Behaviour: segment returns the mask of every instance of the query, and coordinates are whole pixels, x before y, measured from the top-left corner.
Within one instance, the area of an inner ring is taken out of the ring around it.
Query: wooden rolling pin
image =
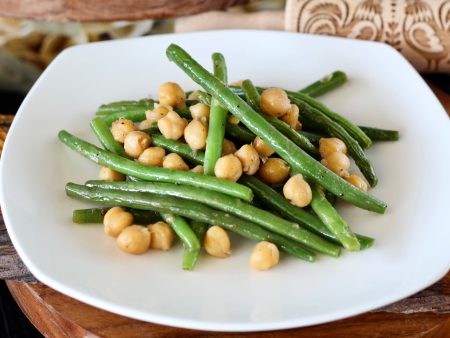
[[[274,29],[313,34],[321,34],[376,41],[381,41],[389,44],[400,52],[421,72],[445,72],[450,73],[450,0],[294,0],[287,0],[285,11],[270,11],[251,13],[217,12],[204,13],[194,16],[176,19],[175,32],[233,28],[256,29]]]

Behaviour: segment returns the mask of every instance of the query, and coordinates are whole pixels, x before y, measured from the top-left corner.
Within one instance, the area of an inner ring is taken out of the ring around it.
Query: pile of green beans
[[[354,251],[370,248],[374,242],[373,238],[354,233],[334,207],[334,199],[339,198],[364,209],[383,214],[387,206],[384,202],[357,188],[328,169],[319,162],[318,144],[322,137],[337,137],[345,143],[351,156],[371,186],[377,185],[377,176],[364,150],[376,141],[394,141],[399,139],[399,131],[358,126],[315,99],[347,83],[347,75],[341,71],[336,71],[298,91],[285,90],[291,102],[299,107],[302,122],[308,130],[297,131],[280,119],[267,115],[260,109],[260,94],[265,88],[254,86],[251,80],[244,80],[241,87],[228,86],[227,68],[224,56],[218,52],[212,55],[213,73],[208,72],[180,47],[173,44],[166,49],[167,57],[204,89],[195,100],[186,100],[187,107],[199,102],[210,105],[210,112],[205,151],[194,151],[184,141],[167,139],[160,132],[156,122],[143,131],[151,135],[152,145],[180,155],[190,165],[204,165],[204,174],[146,166],[135,161],[127,155],[122,144],[116,141],[110,129],[114,121],[124,118],[136,123],[146,120],[146,112],[153,109],[158,102],[152,99],[118,101],[100,105],[90,125],[103,149],[85,141],[63,130],[58,135],[60,141],[82,156],[100,165],[126,175],[128,181],[114,182],[91,180],[83,184],[67,183],[65,189],[68,197],[101,205],[101,207],[73,210],[72,221],[77,224],[102,223],[110,207],[119,206],[131,213],[135,224],[147,225],[162,220],[169,224],[183,245],[182,269],[193,270],[199,260],[206,231],[213,224],[249,239],[259,241],[269,241],[288,254],[308,262],[314,262],[318,253],[338,258],[342,249]],[[312,197],[309,211],[291,204],[275,187],[268,185],[255,176],[242,175],[237,183],[214,177],[214,167],[222,152],[225,137],[238,144],[251,144],[257,135],[291,167],[290,176],[300,172],[311,187]],[[189,108],[175,109],[183,119],[192,120]],[[235,125],[226,122],[231,113],[241,122]]]
[[[218,210],[224,211],[257,224],[262,227],[296,241],[319,252],[335,256],[339,256],[339,250],[335,245],[331,245],[313,233],[307,230],[300,228],[298,224],[287,221],[277,216],[272,213],[255,207],[236,198],[212,191],[197,188],[165,183],[143,182],[116,182],[88,181],[86,185],[93,188],[114,190],[124,192],[143,192],[161,195],[174,196],[181,198],[206,204]]]
[[[352,204],[368,210],[380,213],[384,213],[387,206],[386,203],[359,189],[335,174],[311,157],[283,134],[276,129],[259,114],[252,109],[247,103],[233,92],[193,59],[190,55],[179,46],[172,44],[167,48],[166,53],[169,59],[182,69],[195,82],[204,88],[206,92],[214,97],[225,107],[237,117],[247,128],[260,137],[265,142],[296,171],[301,173],[306,179],[316,183],[321,184],[324,188]]]
[[[145,166],[133,161],[129,160],[118,155],[99,148],[94,145],[80,139],[71,134],[63,130],[58,133],[59,140],[68,146],[68,147],[94,162],[117,171],[126,175],[133,176],[145,180],[150,180],[162,182],[167,182],[180,183],[192,186],[196,186],[211,190],[214,190],[240,198],[250,202],[253,196],[252,190],[248,188],[236,183],[213,177],[205,176],[189,172],[177,171],[156,167]]]
[[[270,241],[289,253],[308,261],[314,261],[315,257],[314,253],[300,244],[282,236],[268,231],[251,222],[239,218],[230,214],[210,208],[203,204],[192,201],[187,201],[178,197],[157,195],[148,193],[134,192],[124,192],[106,189],[97,189],[71,183],[66,184],[66,194],[70,197],[81,200],[115,206],[121,206],[145,210],[157,211],[163,213],[174,214],[198,221],[207,223],[220,225],[229,230],[237,233],[249,239]]]

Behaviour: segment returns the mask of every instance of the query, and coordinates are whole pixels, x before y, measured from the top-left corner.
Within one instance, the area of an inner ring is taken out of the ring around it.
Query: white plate
[[[446,112],[421,78],[400,54],[384,44],[287,33],[254,31],[221,31],[175,35],[168,35],[88,45],[67,49],[50,65],[30,92],[19,110],[5,145],[1,163],[1,203],[9,234],[23,261],[38,279],[56,290],[87,303],[128,317],[179,327],[224,331],[252,331],[290,328],[327,322],[358,314],[390,303],[415,293],[441,278],[449,270],[450,252],[449,202],[450,124]],[[138,99],[155,93],[163,81],[177,81],[185,88],[192,88],[193,84],[184,73],[166,59],[165,48],[173,42],[185,47],[201,64],[211,67],[210,54],[218,50],[226,56],[231,81],[250,77],[257,84],[298,89],[334,70],[341,69],[349,73],[349,84],[322,98],[331,107],[360,124],[397,129],[401,132],[401,141],[376,144],[367,152],[378,172],[380,184],[372,193],[388,202],[386,215],[379,215],[343,205],[340,209],[355,230],[378,239],[372,249],[357,253],[345,253],[338,259],[320,256],[315,265],[284,256],[279,266],[269,272],[254,271],[247,265],[252,243],[236,240],[231,258],[222,260],[203,256],[194,272],[181,271],[181,246],[170,252],[150,252],[141,256],[127,255],[116,249],[114,240],[104,235],[101,226],[71,224],[72,209],[87,206],[64,196],[64,186],[67,181],[82,182],[97,176],[98,167],[69,150],[57,140],[59,129],[66,129],[81,137],[94,140],[88,124],[97,107],[102,103],[123,99]]]

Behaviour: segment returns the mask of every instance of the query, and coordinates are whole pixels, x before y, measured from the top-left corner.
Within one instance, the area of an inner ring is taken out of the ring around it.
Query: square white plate
[[[350,316],[388,304],[421,290],[439,279],[448,271],[450,262],[450,188],[448,176],[450,165],[450,124],[446,113],[424,81],[399,53],[383,44],[351,40],[267,31],[221,31],[161,36],[86,45],[66,50],[50,65],[27,96],[16,116],[4,149],[1,164],[1,203],[9,234],[22,259],[33,274],[44,283],[63,293],[87,303],[125,316],[168,325],[207,330],[250,331],[290,328],[321,323]],[[226,56],[230,80],[250,78],[258,85],[298,89],[336,69],[344,70],[350,77],[349,84],[323,97],[324,102],[359,124],[401,130],[401,141],[375,144],[367,151],[379,175],[380,184],[372,192],[390,205],[383,216],[346,206],[339,208],[354,230],[376,238],[375,247],[359,253],[345,253],[338,259],[321,256],[314,265],[284,256],[279,266],[269,272],[254,271],[247,265],[252,243],[235,240],[231,257],[223,260],[202,256],[194,272],[181,271],[181,245],[169,252],[149,252],[141,256],[126,255],[117,249],[114,240],[104,235],[101,226],[71,224],[72,209],[87,206],[64,196],[64,186],[67,181],[80,182],[97,177],[98,167],[68,149],[57,140],[58,130],[65,129],[83,138],[94,141],[88,125],[99,104],[124,99],[138,99],[155,93],[162,82],[177,81],[186,89],[195,87],[184,73],[166,59],[165,48],[171,43],[180,44],[202,64],[211,67],[210,54],[218,50]]]

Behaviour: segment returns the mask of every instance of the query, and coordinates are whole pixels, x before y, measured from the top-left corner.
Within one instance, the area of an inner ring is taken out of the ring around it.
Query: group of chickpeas
[[[133,254],[142,254],[146,252],[150,249],[168,251],[172,246],[174,239],[174,231],[167,223],[160,221],[146,226],[134,224],[133,214],[120,207],[113,207],[107,211],[103,218],[104,230],[106,234],[115,238],[117,245],[122,251]],[[228,257],[231,253],[231,243],[227,232],[218,226],[214,225],[209,228],[206,232],[203,241],[205,251],[212,256],[220,258]],[[279,253],[277,247],[271,243],[263,241],[256,245],[250,258],[250,264],[254,267],[260,270],[266,270],[277,264],[279,259]]]
[[[334,172],[358,188],[362,190],[367,192],[368,186],[361,176],[353,173],[349,173],[348,170],[350,166],[350,160],[346,155],[347,151],[347,147],[343,141],[337,138],[321,138],[319,142],[319,151],[322,158],[321,163]]]
[[[144,165],[163,167],[169,169],[203,173],[203,167],[199,165],[191,169],[177,153],[166,154],[165,148],[151,146],[152,141],[151,136],[141,130],[148,128],[156,122],[159,130],[165,138],[173,140],[183,140],[195,151],[204,149],[206,145],[210,107],[202,102],[188,107],[193,119],[190,123],[174,110],[186,108],[186,94],[177,83],[168,82],[161,85],[158,94],[159,104],[155,104],[154,109],[146,112],[146,118],[137,128],[132,121],[120,118],[111,125],[111,132],[116,142],[123,143],[126,154]],[[290,168],[285,161],[277,157],[270,157],[276,152],[257,135],[251,144],[244,144],[238,149],[232,141],[224,139],[222,156],[216,161],[214,172],[216,177],[236,182],[243,174],[256,175],[263,181],[270,185],[281,184],[289,177]],[[171,227],[162,221],[145,227],[133,224],[132,215],[121,208],[116,207],[109,210],[104,219],[105,232],[110,235],[116,237],[119,248],[129,253],[140,254],[151,248],[166,250],[171,247],[174,235]],[[321,138],[319,145],[319,151],[322,158],[321,163],[360,189],[367,191],[367,184],[359,175],[347,173],[350,165],[345,144],[338,138]],[[296,130],[301,130],[298,106],[290,103],[287,93],[279,88],[268,88],[261,93],[260,106],[264,113],[279,118]],[[295,174],[283,184],[283,194],[291,203],[299,207],[304,207],[310,204],[312,197],[312,190],[301,174]],[[213,256],[222,258],[231,255],[230,242],[227,232],[218,226],[212,226],[207,230],[204,240],[205,251]],[[272,243],[262,241],[256,245],[250,258],[250,266],[260,270],[266,270],[278,264],[279,256],[278,248]],[[100,168],[100,179],[111,181],[125,180],[125,176],[109,168]],[[232,116],[227,123],[238,124],[239,120]],[[193,92],[188,99],[196,100],[198,92]]]

